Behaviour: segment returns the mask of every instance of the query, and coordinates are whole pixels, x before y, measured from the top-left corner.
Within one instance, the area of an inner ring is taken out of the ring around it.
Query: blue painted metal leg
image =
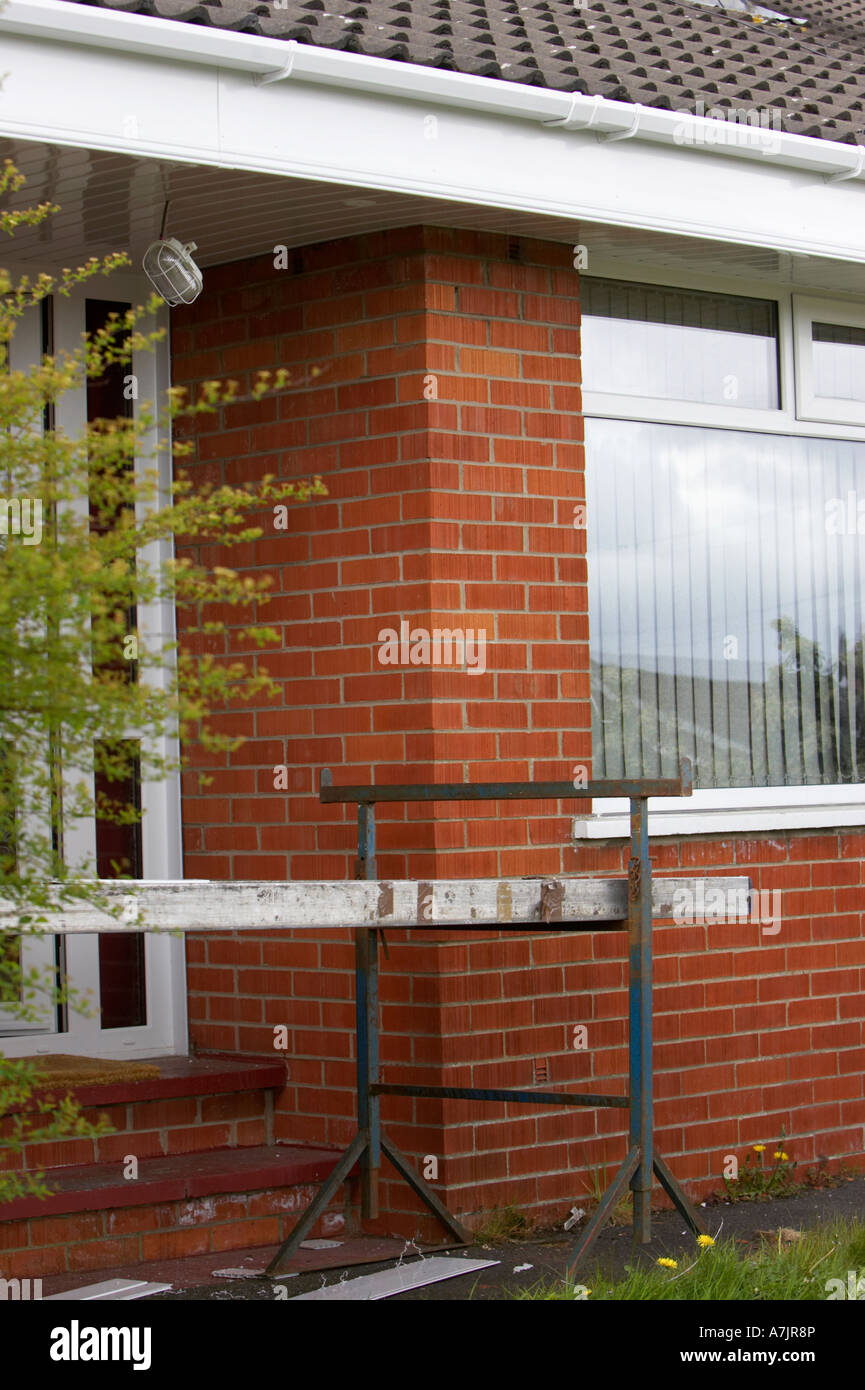
[[[379,1179],[381,1160],[380,1099],[370,1088],[379,1081],[379,1039],[378,930],[360,930],[355,933],[356,979],[358,1127],[369,1136],[369,1144],[363,1155],[361,1168],[362,1180],[361,1211],[363,1219],[375,1219],[379,1213]],[[356,876],[369,881],[376,877],[374,804],[361,802],[358,807],[358,858],[356,868]]]
[[[651,1241],[651,1193],[653,1169],[652,1004],[652,921],[651,866],[648,850],[648,814],[646,798],[633,798],[631,802],[631,856],[629,866],[629,1043],[630,1149],[639,1149],[640,1163],[631,1181],[634,1205],[634,1239],[643,1245]]]
[[[369,1135],[369,1144],[362,1161],[362,1215],[364,1219],[373,1219],[379,1215],[378,1184],[381,1160],[380,1101],[378,1095],[372,1093],[371,1088],[379,1079],[378,933],[374,931],[357,931],[356,939],[358,1128]]]

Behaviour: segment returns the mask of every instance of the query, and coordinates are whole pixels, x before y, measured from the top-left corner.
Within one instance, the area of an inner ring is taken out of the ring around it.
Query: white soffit
[[[786,153],[766,159],[658,142],[653,132],[674,114],[606,102],[604,120],[638,111],[643,128],[608,137],[591,129],[552,129],[536,111],[542,105],[553,119],[564,99],[561,93],[313,49],[297,49],[296,73],[262,85],[251,69],[290,59],[289,45],[157,20],[42,0],[11,0],[0,14],[4,77],[0,95],[0,136],[135,155],[140,159],[192,163],[444,201],[534,217],[592,222],[860,261],[865,260],[865,187],[850,163],[857,152],[828,142],[784,135]],[[56,11],[63,11],[64,37],[57,30]],[[44,36],[28,30],[51,23]],[[94,32],[75,42],[84,25]],[[152,51],[132,52],[133,42]],[[338,83],[343,71],[352,89]],[[832,183],[833,169],[845,178]],[[446,91],[460,104],[447,104]]]
[[[4,248],[3,259],[24,268],[45,268],[123,250],[136,262],[159,232],[165,198],[170,199],[170,229],[181,237],[197,241],[196,261],[207,267],[270,253],[275,245],[298,247],[388,228],[421,224],[446,226],[562,242],[562,266],[571,266],[571,245],[586,245],[590,272],[613,273],[620,264],[632,275],[643,269],[677,279],[683,274],[732,278],[805,290],[865,293],[865,265],[640,229],[592,223],[586,219],[551,217],[363,188],[136,157],[121,153],[20,140],[0,140],[0,159],[11,157],[28,181],[9,203],[22,209],[39,202],[54,202],[60,209],[39,228],[21,228]]]

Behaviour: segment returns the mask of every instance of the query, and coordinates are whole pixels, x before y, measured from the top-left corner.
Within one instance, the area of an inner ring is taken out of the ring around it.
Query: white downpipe
[[[591,131],[613,140],[635,138],[811,171],[837,181],[865,178],[861,148],[774,130],[763,144],[716,138],[720,122],[710,117],[561,92],[314,47],[295,42],[241,34],[55,0],[9,0],[0,13],[0,32],[249,73],[259,85],[284,80],[305,80],[316,84],[530,120],[568,131]]]

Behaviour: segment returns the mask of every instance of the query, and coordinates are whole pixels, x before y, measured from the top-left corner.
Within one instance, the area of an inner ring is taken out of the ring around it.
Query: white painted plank
[[[413,881],[302,881],[275,883],[192,880],[139,883],[131,893],[130,884],[105,881],[106,896],[122,910],[117,919],[82,902],[66,903],[47,919],[44,929],[53,932],[99,932],[140,930],[222,931],[275,929],[463,926],[548,925],[553,931],[559,922],[612,923],[627,917],[627,882],[623,879],[530,879]],[[652,879],[653,915],[680,921],[746,919],[750,882],[749,878]],[[20,932],[12,905],[0,899],[0,928]]]

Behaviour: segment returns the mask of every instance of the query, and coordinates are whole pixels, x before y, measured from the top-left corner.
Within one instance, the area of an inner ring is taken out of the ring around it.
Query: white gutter
[[[71,45],[99,48],[178,62],[249,73],[258,85],[287,79],[491,114],[539,122],[551,128],[591,132],[610,140],[639,139],[812,171],[835,181],[865,178],[864,148],[777,131],[744,126],[703,116],[566,93],[320,48],[288,41],[248,35],[55,0],[9,0],[0,12],[0,32]]]

